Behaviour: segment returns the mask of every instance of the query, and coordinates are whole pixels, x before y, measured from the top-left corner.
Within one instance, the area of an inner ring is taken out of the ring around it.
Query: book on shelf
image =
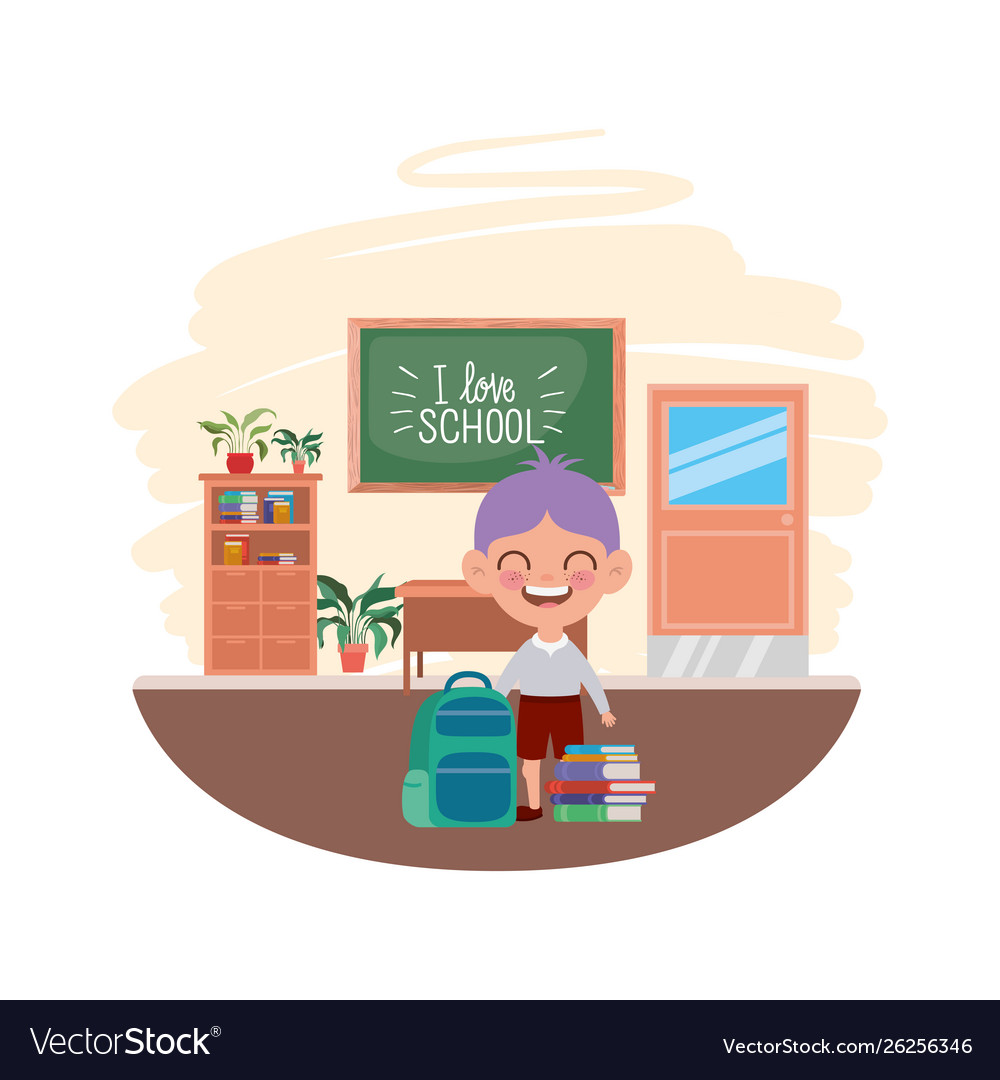
[[[258,564],[265,565],[295,565],[297,562],[297,556],[293,553],[271,553],[263,552],[258,555],[257,560]]]
[[[589,744],[570,744],[564,747],[564,755],[581,755],[636,754],[636,748],[634,744],[611,745]]]
[[[549,801],[554,805],[600,805],[623,804],[642,805],[647,802],[647,796],[638,794],[624,795],[600,794],[552,794]]]
[[[228,565],[249,565],[249,534],[225,533],[224,538],[224,563]],[[238,547],[239,557],[230,562],[230,553]]]
[[[264,499],[264,524],[294,524],[294,492],[290,490],[268,490]]]
[[[637,761],[632,763],[612,762],[589,762],[560,761],[555,764],[554,779],[563,781],[640,780],[640,765]]]
[[[219,524],[255,524],[259,519],[259,505],[257,493],[253,491],[227,490],[218,496],[218,504],[217,508]]]
[[[641,805],[556,805],[553,809],[553,817],[556,822],[601,823],[641,822]]]

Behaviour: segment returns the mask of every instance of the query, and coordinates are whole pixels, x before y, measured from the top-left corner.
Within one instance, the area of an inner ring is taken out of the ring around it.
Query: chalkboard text
[[[545,440],[533,438],[532,409],[473,409],[463,406],[461,410],[451,407],[439,411],[435,408],[425,408],[420,411],[420,422],[424,429],[418,432],[419,440],[427,445],[439,440],[447,444],[489,443],[494,445],[504,442],[516,447],[525,443],[542,445]],[[498,377],[495,372],[478,376],[474,361],[470,360],[465,365],[465,383],[458,400],[469,406],[486,403],[492,399],[494,405],[513,403],[516,397],[514,378]],[[435,406],[449,405],[444,386],[447,364],[436,364],[438,394]]]

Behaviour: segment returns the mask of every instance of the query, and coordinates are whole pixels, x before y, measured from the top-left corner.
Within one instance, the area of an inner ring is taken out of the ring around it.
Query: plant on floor
[[[252,447],[257,448],[262,463],[268,452],[268,447],[264,440],[257,437],[270,430],[271,422],[251,428],[252,424],[268,412],[276,418],[276,411],[266,408],[260,408],[251,411],[239,422],[233,414],[224,410],[220,410],[228,423],[221,423],[214,421],[201,421],[197,422],[202,429],[215,436],[213,440],[213,455],[217,455],[219,446],[225,443],[228,447],[227,462],[230,472],[251,472],[253,465]]]
[[[368,635],[374,639],[376,659],[386,646],[394,646],[401,631],[401,623],[398,617],[403,603],[384,603],[395,599],[395,588],[380,586],[384,574],[380,574],[368,589],[352,599],[345,585],[333,578],[325,575],[317,575],[317,582],[320,595],[317,605],[319,611],[331,611],[335,614],[320,616],[317,620],[318,647],[323,648],[325,631],[330,626],[335,626],[343,670],[363,670]],[[391,630],[391,641],[386,629]]]
[[[322,432],[314,434],[311,427],[304,437],[300,438],[288,428],[276,430],[270,443],[280,445],[282,461],[287,461],[290,454],[294,469],[298,465],[297,471],[301,471],[304,466],[298,464],[307,461],[311,467],[321,456],[321,444]]]

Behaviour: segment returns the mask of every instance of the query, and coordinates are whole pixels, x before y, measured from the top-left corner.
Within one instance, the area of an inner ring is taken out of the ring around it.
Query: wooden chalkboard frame
[[[348,318],[347,374],[348,411],[347,440],[348,492],[482,492],[492,488],[493,482],[361,482],[360,361],[360,331],[371,328],[426,328],[593,329],[610,328],[612,332],[612,450],[613,486],[606,488],[611,495],[625,494],[625,362],[626,348],[625,318]]]

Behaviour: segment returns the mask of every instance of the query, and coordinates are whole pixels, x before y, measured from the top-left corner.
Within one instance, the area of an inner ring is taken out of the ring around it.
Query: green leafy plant
[[[276,430],[271,440],[271,444],[278,444],[282,446],[281,453],[282,461],[286,461],[289,453],[293,462],[306,460],[311,467],[321,455],[320,449],[323,432],[313,434],[311,427],[306,435],[300,439],[297,435],[288,429],[280,429]]]
[[[249,412],[240,423],[233,414],[220,409],[227,422],[201,421],[197,423],[202,429],[215,436],[213,440],[213,455],[217,455],[220,444],[227,443],[229,453],[250,453],[253,446],[257,447],[262,462],[268,453],[267,444],[258,437],[271,429],[271,422],[252,428],[250,426],[267,412],[276,418],[276,411],[265,408],[260,408]]]
[[[341,649],[348,644],[364,644],[369,633],[374,640],[376,659],[387,644],[393,647],[401,631],[401,623],[397,616],[402,608],[402,603],[377,606],[395,598],[395,589],[391,587],[379,587],[384,574],[380,574],[370,587],[352,600],[346,587],[334,578],[318,574],[317,580],[320,597],[317,603],[318,611],[334,610],[335,614],[317,618],[317,633],[319,646],[323,648],[325,631],[331,625],[336,626],[337,639]],[[387,626],[392,631],[391,642],[386,631]]]

